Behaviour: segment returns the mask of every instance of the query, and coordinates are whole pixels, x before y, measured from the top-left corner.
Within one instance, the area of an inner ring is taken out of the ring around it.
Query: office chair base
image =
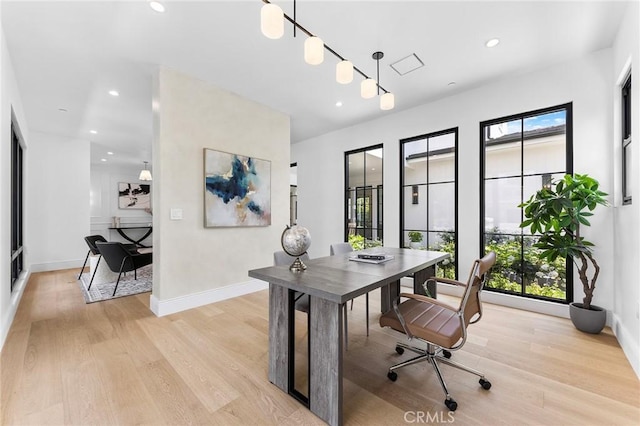
[[[390,367],[387,375],[388,379],[394,382],[398,379],[398,374],[394,371],[406,366],[416,364],[420,362],[427,361],[433,366],[446,398],[443,404],[451,411],[456,411],[458,404],[450,395],[446,384],[440,370],[439,363],[443,363],[475,375],[479,377],[479,383],[484,390],[489,390],[492,384],[485,378],[484,374],[476,370],[463,365],[449,359],[451,356],[451,352],[447,350],[428,343],[426,350],[402,343],[398,342],[395,349],[398,354],[402,355],[406,349],[418,354],[419,355],[408,360]]]

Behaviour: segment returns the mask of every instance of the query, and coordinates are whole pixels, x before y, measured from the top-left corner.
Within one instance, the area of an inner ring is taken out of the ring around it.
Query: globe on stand
[[[294,225],[290,227],[288,225],[283,232],[281,238],[281,244],[284,251],[289,255],[296,258],[292,265],[288,268],[293,272],[301,272],[307,269],[306,265],[301,261],[299,257],[306,253],[309,248],[311,243],[311,239],[309,231],[305,228],[298,225]]]

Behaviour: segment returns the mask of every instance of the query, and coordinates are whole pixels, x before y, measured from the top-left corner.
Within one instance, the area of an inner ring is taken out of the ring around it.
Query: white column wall
[[[574,171],[588,173],[599,180],[604,190],[611,193],[613,184],[611,171],[612,155],[608,142],[611,137],[612,127],[610,82],[612,77],[611,48],[601,51],[530,73],[508,77],[494,83],[411,109],[395,113],[380,113],[379,119],[292,144],[292,160],[298,164],[298,223],[310,229],[313,241],[310,251],[311,256],[328,255],[330,243],[343,240],[343,217],[344,179],[342,168],[344,152],[382,142],[384,146],[384,224],[385,246],[399,247],[399,139],[459,127],[459,262],[462,272],[479,255],[479,155],[480,151],[479,122],[486,120],[566,103],[573,102],[573,117]],[[612,209],[600,209],[592,219],[593,227],[585,232],[596,245],[595,254],[602,268],[594,302],[608,309],[613,307],[613,270]],[[518,300],[508,296],[486,294],[487,298],[559,315],[569,315],[567,306],[536,301]],[[578,278],[574,280],[574,296],[579,301],[583,292]]]
[[[615,259],[613,295],[614,299],[612,328],[638,376],[640,377],[640,285],[638,284],[640,277],[640,199],[639,183],[640,179],[640,33],[639,29],[640,11],[639,2],[633,2],[629,6],[613,47],[613,78],[610,84],[610,89],[613,93],[614,128],[610,139],[614,160],[613,178],[616,183],[614,190],[614,226],[613,230],[614,240],[613,254]],[[632,171],[631,177],[632,186],[632,205],[621,205],[621,131],[619,123],[621,122],[621,101],[620,88],[629,66],[631,66],[632,78]]]
[[[152,309],[159,315],[219,300],[226,288],[249,284],[248,270],[272,264],[274,251],[280,248],[280,237],[285,225],[289,223],[290,135],[288,116],[224,90],[171,70],[161,69],[154,88],[154,144],[153,148],[154,192],[153,200],[154,222],[154,278]],[[239,154],[271,161],[271,195],[272,225],[264,227],[204,228],[203,210],[204,192],[203,148]],[[183,220],[170,220],[170,209],[182,209]]]
[[[28,208],[26,212],[26,244],[29,255],[29,262],[32,272],[72,268],[81,266],[87,251],[87,246],[83,239],[89,232],[90,150],[90,142],[86,140],[75,140],[32,131],[30,137],[26,173],[28,177],[29,189],[26,199]]]

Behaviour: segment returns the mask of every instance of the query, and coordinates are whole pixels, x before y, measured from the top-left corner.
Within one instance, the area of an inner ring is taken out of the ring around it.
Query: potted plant
[[[591,333],[599,333],[604,327],[606,320],[606,310],[591,303],[600,269],[599,265],[593,256],[592,243],[584,239],[581,232],[581,226],[591,226],[588,217],[593,215],[592,211],[599,205],[609,205],[604,197],[608,194],[599,190],[599,182],[586,174],[573,176],[566,174],[563,179],[556,180],[548,187],[544,187],[538,191],[527,201],[523,203],[525,220],[521,223],[520,228],[530,227],[532,234],[540,234],[540,239],[533,245],[542,250],[538,257],[552,262],[561,256],[575,263],[583,287],[584,297],[582,303],[570,303],[570,316],[574,324],[579,330]]]
[[[421,232],[417,231],[408,231],[408,236],[410,240],[410,247],[413,249],[420,249],[422,246],[421,241],[422,243],[423,237],[423,236]]]

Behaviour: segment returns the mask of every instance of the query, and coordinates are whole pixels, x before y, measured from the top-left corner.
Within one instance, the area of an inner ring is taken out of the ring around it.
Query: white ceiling
[[[166,13],[156,13],[143,1],[0,1],[2,24],[22,98],[29,130],[92,141],[92,162],[99,162],[109,149],[115,153],[108,161],[136,163],[151,159],[152,120],[151,115],[151,78],[159,64],[176,69],[291,115],[291,137],[292,143],[474,88],[505,75],[521,73],[611,46],[628,3],[612,1],[496,1],[297,1],[297,21],[366,73],[375,78],[376,65],[371,56],[375,50],[386,53],[380,64],[380,85],[395,94],[396,109],[386,112],[379,109],[377,100],[360,99],[358,78],[346,86],[335,83],[335,58],[327,52],[322,66],[305,65],[302,52],[305,35],[292,36],[292,26],[288,23],[282,40],[269,40],[260,33],[260,0],[213,1],[165,1]],[[415,52],[426,65],[404,76],[397,75],[388,65]],[[293,2],[274,0],[288,14],[293,16]],[[502,42],[490,50],[483,44],[495,36]],[[121,94],[117,99],[106,92],[116,88]],[[335,104],[339,99],[344,105],[338,109]]]

